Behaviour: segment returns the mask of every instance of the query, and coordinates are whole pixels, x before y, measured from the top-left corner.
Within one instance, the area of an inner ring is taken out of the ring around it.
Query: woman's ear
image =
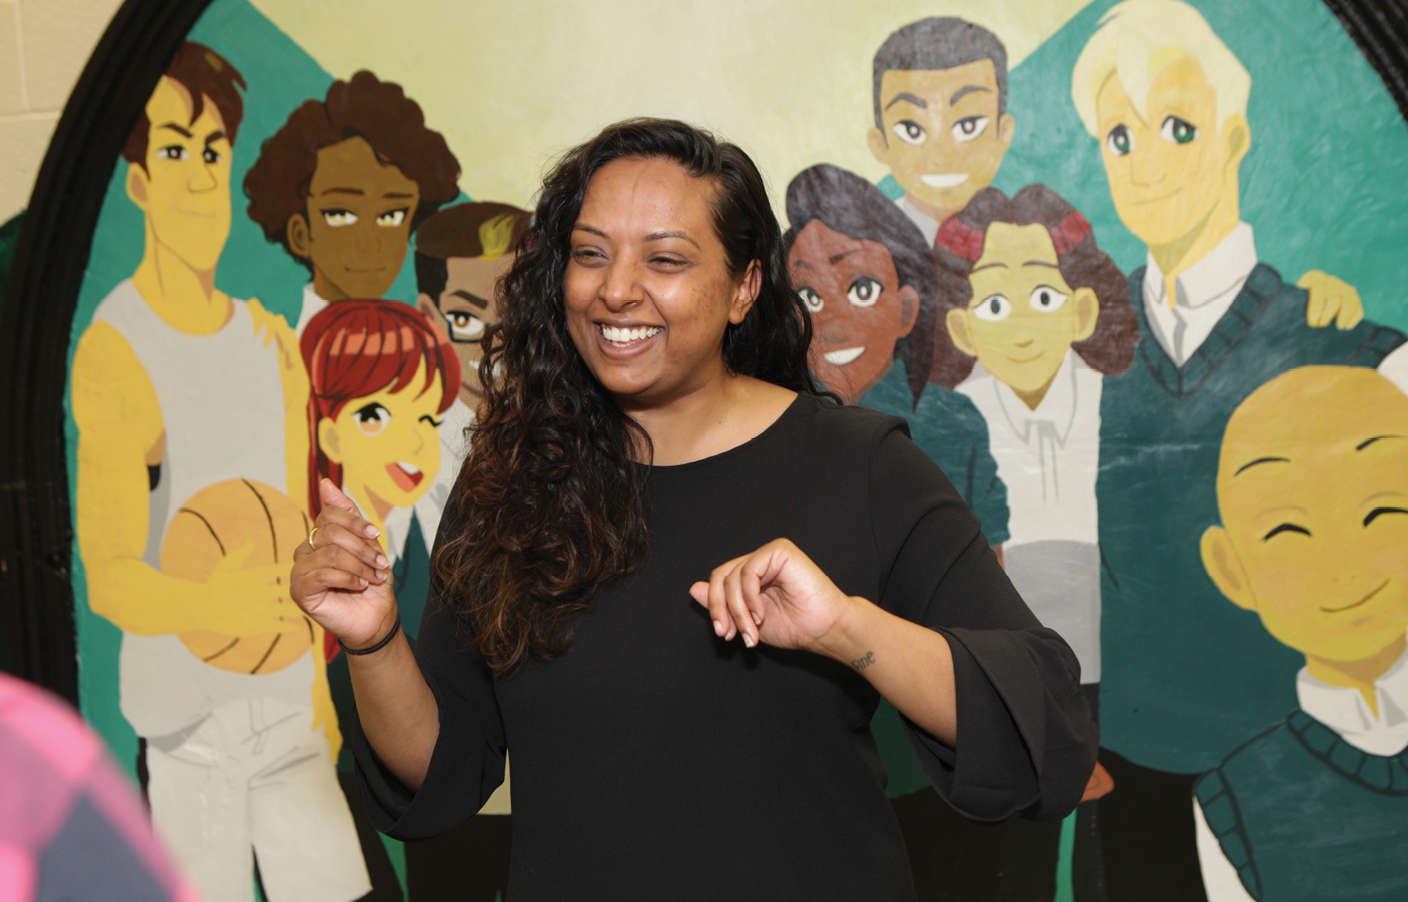
[[[1203,534],[1200,544],[1200,551],[1205,569],[1222,594],[1239,607],[1248,610],[1256,610],[1257,606],[1238,555],[1225,528],[1211,525]]]
[[[311,243],[308,222],[303,213],[295,213],[289,219],[286,225],[286,233],[290,249],[296,256],[306,259],[311,256]]]
[[[325,417],[319,420],[317,430],[317,437],[318,445],[328,459],[334,463],[341,464],[340,437],[335,423],[330,419]]]
[[[729,322],[735,325],[741,324],[744,320],[760,292],[762,275],[760,261],[755,259],[750,262],[744,275],[738,286],[729,316]]]
[[[976,357],[976,346],[971,333],[968,310],[960,308],[953,308],[946,314],[946,325],[953,344],[962,352],[971,357]]]
[[[902,338],[908,336],[913,330],[916,323],[920,305],[920,299],[917,290],[909,285],[902,285],[899,290],[901,302],[901,319],[900,330],[896,338]]]
[[[1072,342],[1077,343],[1090,338],[1095,332],[1099,314],[1099,304],[1098,299],[1092,288],[1083,287],[1076,290],[1071,300],[1073,304],[1074,318],[1074,328]]]

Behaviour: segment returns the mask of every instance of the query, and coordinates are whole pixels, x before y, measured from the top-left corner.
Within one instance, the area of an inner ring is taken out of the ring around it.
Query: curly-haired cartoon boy
[[[243,188],[250,201],[247,211],[271,243],[279,244],[311,273],[296,331],[301,334],[308,321],[329,303],[347,299],[381,299],[399,274],[407,252],[411,233],[440,206],[458,197],[459,164],[440,134],[425,127],[422,111],[395,83],[383,82],[366,70],[332,84],[324,100],[310,99],[293,111],[282,128],[262,145],[260,156],[246,174]]]

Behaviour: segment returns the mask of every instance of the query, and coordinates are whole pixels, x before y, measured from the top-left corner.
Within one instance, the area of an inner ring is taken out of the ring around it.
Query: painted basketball
[[[171,519],[161,550],[161,569],[166,574],[198,582],[207,580],[220,559],[250,544],[252,551],[243,566],[248,567],[292,563],[294,550],[308,533],[309,521],[296,504],[283,493],[256,480],[234,479],[210,485],[189,498]],[[240,637],[199,630],[178,635],[190,652],[212,666],[228,671],[250,674],[272,673],[290,665],[310,649],[313,633],[311,621],[305,630]]]

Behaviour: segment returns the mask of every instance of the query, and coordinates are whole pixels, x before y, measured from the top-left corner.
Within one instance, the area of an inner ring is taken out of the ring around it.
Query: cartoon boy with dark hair
[[[513,263],[515,246],[531,224],[532,213],[511,205],[493,202],[470,202],[440,210],[426,220],[416,232],[415,266],[418,290],[417,308],[449,337],[461,366],[461,382],[456,402],[444,413],[440,430],[443,463],[434,483],[414,510],[428,541],[434,538],[440,516],[467,450],[465,440],[466,430],[473,424],[482,389],[479,377],[481,342],[487,328],[498,321],[497,283]]]
[[[163,547],[182,504],[211,487],[246,480],[299,500],[306,496],[308,381],[286,320],[216,289],[216,266],[229,233],[231,156],[242,116],[242,77],[223,57],[204,45],[185,42],[158,83],[124,148],[127,194],[145,217],[145,250],[136,271],[104,297],[74,352],[71,399],[78,436],[75,518],[90,607],[122,630],[119,670],[121,711],[141,739],[153,823],[208,901],[252,901],[251,848],[269,898],[347,902],[370,890],[357,834],[332,766],[340,738],[321,655],[323,633],[287,597],[288,562],[245,566],[253,551],[250,543],[224,548],[210,573],[200,581],[163,569]],[[221,655],[240,641],[272,635],[280,650],[277,664],[236,665]],[[274,522],[258,490],[259,503],[242,522],[267,538]],[[198,657],[190,637],[211,634],[228,645]],[[301,504],[282,498],[295,513]]]
[[[248,214],[263,230],[268,241],[279,244],[310,271],[313,280],[305,287],[302,311],[296,329],[300,334],[308,321],[329,303],[350,298],[381,299],[399,274],[409,246],[410,235],[434,210],[458,196],[459,165],[440,134],[425,127],[422,111],[396,84],[381,81],[369,71],[359,71],[348,81],[334,81],[324,100],[310,99],[292,112],[283,127],[262,145],[260,156],[245,176],[244,189],[249,199]]]
[[[931,247],[941,222],[965,207],[975,193],[991,184],[1016,131],[1013,117],[1007,113],[1007,54],[1002,42],[987,30],[958,18],[931,17],[906,25],[889,36],[873,60],[873,95],[875,126],[868,133],[868,146],[877,160],[889,167],[905,193],[897,204],[919,228]]]
[[[1220,525],[1208,527],[1201,539],[1201,560],[1215,585],[1238,609],[1255,612],[1270,635],[1301,655],[1305,665],[1294,679],[1298,705],[1289,717],[1239,747],[1195,783],[1198,844],[1204,881],[1210,902],[1318,899],[1401,900],[1408,893],[1408,639],[1408,396],[1379,372],[1357,367],[1319,366],[1291,370],[1258,389],[1241,403],[1227,424],[1216,473]]]
[[[415,263],[419,295],[417,307],[448,334],[463,366],[459,401],[472,412],[482,391],[479,380],[480,342],[488,325],[498,322],[496,284],[513,263],[515,246],[531,224],[532,213],[508,204],[489,202],[471,202],[450,207],[433,214],[417,231]]]

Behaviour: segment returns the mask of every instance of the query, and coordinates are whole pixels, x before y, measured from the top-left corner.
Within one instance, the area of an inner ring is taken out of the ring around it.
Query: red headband
[[[940,227],[935,240],[936,245],[969,262],[976,262],[982,255],[985,239],[985,230],[972,227],[963,222],[956,216],[950,216]],[[1085,217],[1078,211],[1073,211],[1056,226],[1048,229],[1058,256],[1066,254],[1092,234],[1092,229]]]

